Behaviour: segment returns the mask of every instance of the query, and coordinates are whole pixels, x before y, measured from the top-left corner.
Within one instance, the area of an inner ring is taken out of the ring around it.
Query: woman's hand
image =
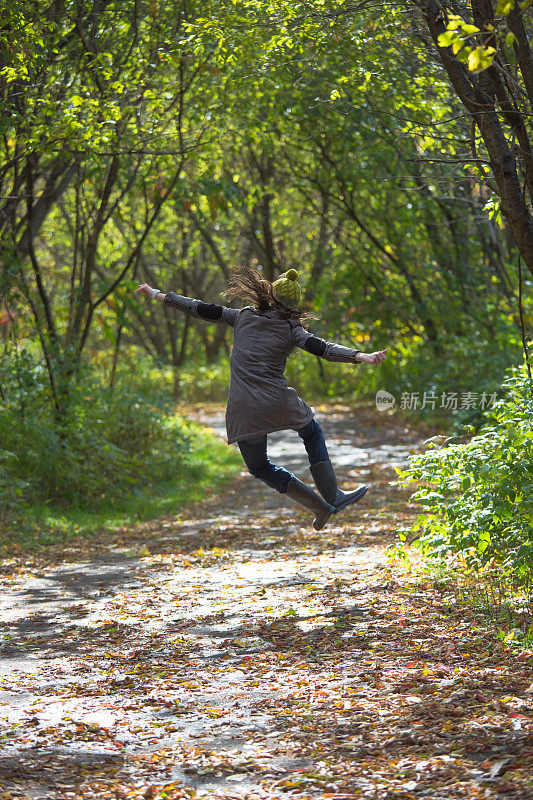
[[[134,291],[134,293],[140,292],[148,297],[152,298],[153,293],[153,289],[148,284],[144,283],[139,285],[137,290]]]
[[[382,363],[386,357],[386,348],[385,350],[368,353],[359,352],[357,355],[357,361],[368,364],[375,365]]]

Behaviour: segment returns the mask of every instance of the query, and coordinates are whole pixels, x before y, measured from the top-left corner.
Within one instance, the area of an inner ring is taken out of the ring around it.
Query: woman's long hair
[[[277,310],[284,319],[296,319],[303,322],[310,318],[310,315],[299,307],[287,308],[274,297],[271,282],[262,278],[258,271],[247,267],[242,267],[233,271],[228,279],[229,287],[223,294],[229,301],[250,302],[260,312],[272,310]]]

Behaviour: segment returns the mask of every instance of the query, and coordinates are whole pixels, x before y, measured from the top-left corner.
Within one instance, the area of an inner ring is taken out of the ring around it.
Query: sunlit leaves
[[[476,73],[485,70],[493,63],[500,41],[504,40],[507,46],[512,46],[516,37],[512,32],[505,32],[488,23],[483,31],[475,25],[466,21],[460,16],[456,14],[449,14],[445,31],[438,36],[438,43],[440,47],[451,47],[453,53],[459,61],[467,64],[469,71]],[[496,9],[496,14],[504,18],[514,9],[514,0],[499,0]]]
[[[459,40],[459,35],[454,32],[450,30],[443,33],[439,35],[438,40],[438,44],[442,47],[447,47],[451,45],[455,41]]]
[[[500,199],[496,197],[492,197],[485,205],[483,209],[488,211],[490,219],[494,219],[500,228],[503,228],[503,223],[501,213]]]
[[[486,69],[492,63],[494,54],[497,51],[492,47],[486,47],[478,46],[468,54],[468,66],[470,71],[474,72]]]
[[[495,8],[495,14],[498,16],[508,16],[515,7],[515,0],[497,0]]]
[[[21,108],[20,92],[13,95],[12,124],[16,125],[20,114],[21,124],[19,136],[26,127],[29,147],[46,147],[46,143],[68,142],[71,137],[96,150],[103,145],[108,146],[114,135],[108,126],[121,122],[121,137],[129,130],[137,136],[144,131],[151,135],[157,126],[166,124],[167,97],[161,90],[166,70],[178,70],[182,53],[186,45],[185,28],[179,25],[180,7],[168,2],[158,3],[156,18],[142,6],[132,2],[122,3],[119,10],[103,5],[94,21],[97,25],[97,37],[91,39],[95,32],[84,17],[77,18],[75,9],[68,4],[49,16],[23,2],[12,4],[10,24],[20,49],[6,46],[2,75],[7,85],[26,81],[24,103],[32,109],[31,121]],[[10,107],[10,94],[3,99]],[[178,91],[178,83],[174,80],[174,92]],[[72,115],[72,109],[77,109],[76,117]],[[143,115],[143,103],[148,114]]]

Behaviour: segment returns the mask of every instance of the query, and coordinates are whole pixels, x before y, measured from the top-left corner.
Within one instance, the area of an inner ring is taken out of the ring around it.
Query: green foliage
[[[377,384],[376,388],[383,388],[395,395],[398,401],[403,393],[418,393],[420,401],[416,410],[421,416],[436,419],[439,414],[439,406],[420,408],[424,393],[433,393],[440,397],[444,393],[456,393],[460,399],[463,393],[475,392],[479,401],[482,393],[491,394],[499,392],[502,378],[508,368],[521,357],[521,345],[516,331],[502,321],[501,325],[495,324],[493,340],[488,340],[478,331],[472,330],[471,335],[466,337],[451,333],[443,343],[444,351],[437,359],[423,341],[414,342],[409,340],[391,349],[390,356],[378,370],[370,374],[370,381]],[[475,422],[477,414],[472,410],[458,408],[452,415],[448,409],[440,413],[441,421],[460,425],[462,421]]]
[[[185,453],[178,472],[167,474],[158,484],[139,487],[124,495],[108,495],[95,503],[83,507],[54,505],[48,501],[27,502],[22,510],[17,503],[9,512],[5,509],[0,526],[0,547],[5,553],[18,548],[23,537],[25,549],[39,549],[80,536],[89,537],[103,530],[116,530],[140,521],[167,515],[174,517],[191,504],[203,501],[214,488],[218,491],[242,468],[242,460],[239,453],[228,447],[211,432],[192,423],[186,423],[186,433],[191,445],[189,453]]]
[[[460,16],[456,14],[448,14],[447,30],[438,36],[438,45],[443,48],[451,46],[453,54],[461,61],[467,63],[469,71],[476,73],[484,70],[492,65],[498,50],[504,43],[511,48],[517,38],[511,31],[507,31],[503,23],[515,7],[515,0],[497,0],[494,12],[497,19],[495,24],[490,23],[486,25],[484,30],[466,21]],[[530,5],[529,0],[520,4],[523,11]]]
[[[200,7],[164,2],[152,6],[128,1],[118,8],[104,3],[94,16],[60,4],[48,18],[38,4],[12,3],[10,21],[20,47],[5,50],[17,71],[27,62],[41,81],[21,79],[23,106],[19,86],[8,81],[5,100],[14,99],[2,157],[15,185],[29,136],[35,149],[35,203],[48,178],[55,187],[67,153],[61,203],[51,203],[34,244],[41,275],[33,274],[27,255],[8,302],[20,304],[23,335],[36,337],[25,290],[36,306],[40,340],[48,347],[52,375],[59,362],[90,349],[91,358],[110,362],[116,344],[120,361],[132,341],[164,365],[186,365],[175,386],[183,398],[224,399],[227,373],[217,386],[219,367],[210,367],[229,346],[230,333],[218,341],[216,326],[197,325],[132,293],[139,280],[218,303],[230,268],[244,262],[260,267],[268,278],[295,264],[301,272],[307,305],[324,316],[318,334],[366,349],[389,348],[389,361],[378,370],[357,370],[325,364],[321,373],[312,358],[289,363],[289,379],[329,397],[357,392],[360,374],[369,393],[384,382],[395,392],[430,389],[460,379],[465,386],[475,366],[461,358],[474,354],[478,372],[488,364],[491,382],[501,366],[489,351],[495,339],[504,361],[515,340],[508,319],[515,309],[509,231],[503,226],[498,197],[488,191],[471,151],[471,130],[451,100],[443,72],[428,58],[426,45],[405,33],[405,16],[394,3],[385,3],[380,21],[366,6],[340,14],[334,0],[315,3],[207,3]],[[23,184],[17,204],[0,217],[12,221],[17,236],[5,235],[3,242],[22,241],[27,195]],[[479,37],[478,27],[450,15],[450,36]],[[150,217],[155,205],[172,185],[172,192],[155,220]],[[88,34],[95,53],[86,52],[79,37]],[[445,363],[452,335],[454,372]],[[62,122],[68,118],[84,129],[79,135]],[[110,122],[111,107],[121,118]],[[61,163],[51,156],[60,149]]]
[[[432,440],[426,452],[415,457],[405,471],[397,470],[404,485],[415,482],[419,485],[412,498],[428,509],[419,516],[413,530],[422,531],[419,541],[424,551],[439,557],[449,553],[460,553],[470,567],[493,564],[512,572],[523,583],[530,583],[533,573],[533,397],[526,368],[512,368],[502,385],[504,396],[486,416],[484,426],[467,441],[445,441],[442,446]]]
[[[18,511],[24,507],[29,485],[28,481],[16,476],[17,468],[17,457],[16,453],[5,449],[0,449],[0,522],[8,515]]]
[[[68,405],[59,419],[53,412],[47,397],[48,392],[42,367],[24,349],[17,365],[8,365],[8,357],[4,354],[2,366],[14,379],[3,387],[7,401],[0,409],[0,493],[6,510],[43,500],[59,505],[71,504],[85,509],[112,497],[117,499],[155,484],[179,473],[190,451],[191,441],[186,424],[172,413],[168,398],[159,391],[124,379],[111,391],[92,370],[82,370],[71,387]]]
[[[179,369],[178,388],[179,398],[187,402],[196,403],[200,401],[217,401],[224,402],[227,397],[230,374],[228,358],[224,358],[222,361],[212,364],[192,364]]]
[[[107,151],[125,137],[137,146],[145,135],[159,132],[169,124],[168,113],[171,89],[164,76],[180,67],[184,43],[181,33],[182,11],[174,2],[159,2],[157,9],[140,5],[132,0],[112,5],[104,3],[93,8],[64,4],[28,3],[23,0],[13,0],[3,10],[6,15],[0,37],[0,52],[3,56],[0,80],[8,113],[1,120],[2,129],[11,138],[3,143],[13,152],[24,146],[30,152],[60,153],[63,147],[76,149],[78,153]]]

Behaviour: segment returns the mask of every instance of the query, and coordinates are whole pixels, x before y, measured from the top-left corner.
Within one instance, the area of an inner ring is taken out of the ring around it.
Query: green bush
[[[485,415],[484,424],[467,442],[447,441],[441,446],[433,441],[426,452],[414,457],[406,471],[397,470],[402,485],[419,484],[411,498],[428,508],[419,516],[413,528],[419,537],[418,542],[425,552],[440,556],[450,553],[460,553],[470,567],[492,564],[512,573],[524,584],[531,582],[533,567],[533,399],[525,366],[512,369],[502,384],[503,397]]]
[[[41,366],[23,350],[16,363],[10,362],[5,354],[2,362],[5,401],[0,411],[0,501],[6,512],[33,502],[48,501],[59,505],[73,504],[80,508],[89,507],[107,497],[118,498],[150,486],[178,472],[190,450],[190,437],[186,424],[172,413],[170,396],[144,382],[136,383],[124,376],[111,392],[92,370],[85,369],[72,384],[64,413],[58,420],[50,399],[46,376]]]
[[[4,521],[7,516],[19,510],[24,507],[29,487],[28,482],[16,476],[16,454],[0,448],[0,524]]]
[[[190,364],[180,369],[178,385],[179,398],[187,402],[197,403],[202,401],[225,402],[227,398],[230,374],[229,367],[229,360],[226,356],[220,362],[205,365],[197,364]]]

